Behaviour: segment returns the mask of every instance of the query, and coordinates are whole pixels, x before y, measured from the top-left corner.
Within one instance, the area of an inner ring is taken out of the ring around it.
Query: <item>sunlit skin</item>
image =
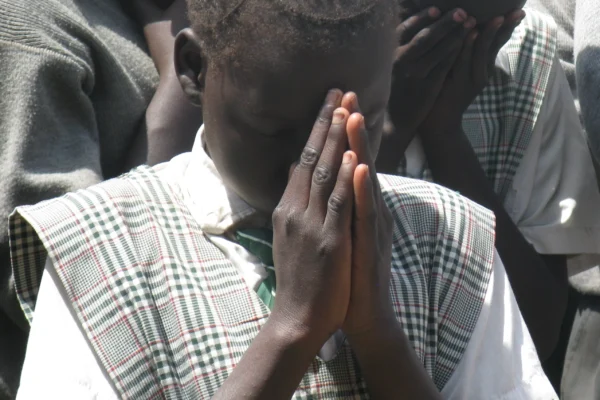
[[[269,215],[278,203],[287,184],[289,167],[298,160],[328,90],[336,88],[344,92],[353,90],[358,96],[370,135],[370,147],[375,154],[380,144],[383,121],[391,84],[393,51],[396,46],[393,23],[355,38],[355,43],[323,53],[312,49],[282,49],[290,61],[272,68],[264,65],[257,69],[250,68],[239,74],[227,67],[221,69],[208,67],[203,98],[203,108],[207,150],[227,185],[252,206]]]

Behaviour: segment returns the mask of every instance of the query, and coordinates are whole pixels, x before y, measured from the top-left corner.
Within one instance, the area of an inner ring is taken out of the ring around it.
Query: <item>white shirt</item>
[[[568,83],[559,61],[555,57],[551,70],[544,100],[527,149],[522,159],[504,203],[504,207],[524,236],[540,254],[591,255],[600,254],[600,194],[590,152],[573,100]],[[409,176],[420,176],[425,166],[425,155],[420,141],[417,137],[406,150],[407,172]],[[598,265],[598,257],[585,256],[573,261],[573,273]],[[506,53],[501,52],[496,62],[497,67],[506,69],[508,62]]]
[[[555,394],[541,368],[532,340],[521,315],[501,260],[496,252],[492,274],[480,316],[467,349],[456,371],[441,393],[447,399],[555,399]],[[71,310],[70,303],[49,260],[39,290],[34,321],[32,325],[18,399],[118,399],[117,394],[95,355]],[[238,270],[250,287],[255,289],[266,276],[264,266],[242,247],[221,236],[231,225],[254,212],[249,206],[225,188],[212,162],[201,147],[200,132],[192,152],[177,157],[170,162],[157,167],[157,172],[161,178],[181,187],[186,203],[194,217],[216,246],[220,248]]]

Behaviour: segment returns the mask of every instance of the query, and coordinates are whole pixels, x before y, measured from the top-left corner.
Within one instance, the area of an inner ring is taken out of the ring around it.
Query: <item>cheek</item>
[[[206,137],[207,143],[213,160],[226,185],[253,207],[265,213],[270,213],[279,202],[287,184],[288,172],[290,166],[294,160],[292,156],[288,156],[285,148],[275,141],[258,137],[256,135],[239,133],[235,130],[221,127],[218,135]]]

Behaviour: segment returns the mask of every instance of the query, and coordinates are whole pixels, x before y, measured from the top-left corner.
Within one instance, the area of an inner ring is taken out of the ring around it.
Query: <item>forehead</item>
[[[394,45],[394,30],[389,26],[369,33],[340,48],[323,51],[304,47],[286,48],[271,53],[279,56],[270,58],[267,54],[263,61],[241,71],[233,71],[225,83],[223,93],[232,107],[236,107],[239,113],[249,114],[261,117],[276,117],[282,120],[297,121],[309,116],[314,118],[323,101],[328,90],[334,88],[358,93],[360,103],[372,107],[385,106],[389,92]]]
[[[445,11],[457,8],[461,8],[474,17],[480,22],[484,22],[496,16],[504,15],[511,11],[522,7],[526,2],[526,0],[414,0],[414,2],[421,8],[432,6],[436,6]]]

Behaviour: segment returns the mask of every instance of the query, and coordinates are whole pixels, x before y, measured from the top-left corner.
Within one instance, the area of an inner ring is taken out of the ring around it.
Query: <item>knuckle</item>
[[[319,155],[318,151],[311,147],[306,146],[303,150],[301,154],[299,165],[305,167],[313,167],[316,163],[318,161]]]
[[[273,226],[279,225],[283,218],[287,212],[286,207],[283,203],[279,203],[272,213],[272,218]]]
[[[332,254],[335,250],[337,246],[336,240],[332,235],[328,235],[320,241],[318,245],[316,250],[318,254],[322,257],[327,257]]]
[[[313,177],[313,183],[320,186],[325,185],[331,182],[332,178],[332,172],[329,167],[323,166],[317,166],[317,167],[314,172]]]
[[[298,231],[298,229],[302,222],[302,217],[301,213],[293,209],[285,209],[273,214],[273,225],[281,228],[287,234]]]
[[[336,214],[341,214],[345,207],[346,203],[346,199],[343,198],[343,197],[336,194],[332,194],[329,199],[328,204],[328,208],[331,213]]]
[[[415,47],[421,47],[426,45],[428,39],[432,32],[431,28],[425,28],[422,30],[413,38],[412,43]]]

